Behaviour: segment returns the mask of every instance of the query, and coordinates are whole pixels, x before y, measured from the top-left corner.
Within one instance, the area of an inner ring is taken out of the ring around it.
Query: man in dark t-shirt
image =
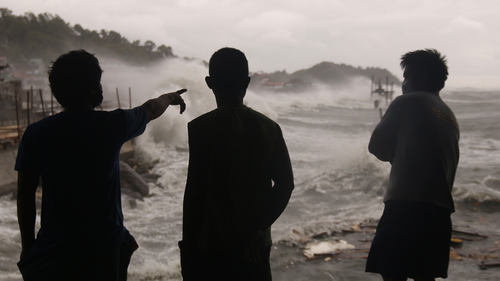
[[[188,126],[190,154],[188,175],[184,199],[183,218],[183,241],[180,241],[182,273],[184,281],[205,280],[253,280],[258,281],[272,280],[269,262],[270,248],[272,243],[270,229],[272,224],[285,209],[294,187],[291,165],[287,149],[279,125],[265,116],[244,105],[243,100],[250,79],[248,75],[248,63],[245,56],[241,51],[230,48],[223,48],[215,53],[210,60],[209,67],[210,76],[206,77],[207,85],[213,90],[218,108],[191,121]]]
[[[60,104],[64,107],[64,111],[28,126],[20,144],[15,168],[18,172],[18,215],[22,241],[21,259],[18,265],[25,280],[126,280],[128,266],[132,253],[138,246],[123,224],[120,183],[119,154],[122,144],[143,133],[148,122],[160,116],[170,104],[180,104],[182,112],[186,106],[180,96],[185,90],[163,95],[131,110],[118,110],[107,112],[93,110],[103,99],[100,82],[102,71],[96,58],[82,49],[62,55],[54,62],[49,72],[49,79],[52,92]],[[41,227],[35,240],[34,225],[36,215],[35,194],[40,177],[43,185]]]
[[[369,151],[382,161],[387,161],[392,164],[388,188],[384,198],[385,208],[372,244],[366,266],[366,271],[380,273],[384,280],[406,280],[410,278],[417,280],[433,280],[438,277],[446,279],[449,260],[449,250],[451,234],[451,223],[450,216],[454,209],[454,204],[451,193],[459,158],[459,127],[453,112],[440,98],[439,92],[443,87],[448,74],[445,58],[438,51],[426,49],[407,53],[402,58],[401,65],[404,70],[403,95],[393,101],[382,119],[373,132],[369,146]]]

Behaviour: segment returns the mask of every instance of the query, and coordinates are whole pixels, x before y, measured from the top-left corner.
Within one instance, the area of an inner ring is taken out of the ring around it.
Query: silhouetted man
[[[181,114],[186,106],[180,96],[185,90],[163,95],[131,110],[118,110],[107,112],[93,110],[103,101],[102,88],[100,83],[102,72],[96,57],[82,50],[62,54],[54,63],[49,71],[50,87],[58,102],[64,107],[64,111],[28,126],[20,144],[15,168],[18,172],[18,216],[22,242],[21,260],[18,265],[25,280],[126,280],[128,266],[132,253],[139,247],[123,224],[119,170],[119,152],[123,143],[143,133],[148,122],[162,115],[169,105],[181,105]],[[34,226],[36,215],[35,194],[41,176],[43,186],[41,227],[35,240]]]
[[[230,48],[223,48],[213,54],[209,63],[209,75],[205,81],[215,96],[218,108],[191,121],[188,126],[190,154],[187,183],[184,198],[183,239],[180,243],[182,272],[185,281],[198,280],[272,280],[269,259],[271,242],[270,227],[286,207],[294,187],[292,169],[287,149],[279,125],[263,115],[244,105],[243,101],[250,79],[246,57],[241,51]]]
[[[382,119],[373,132],[369,146],[369,151],[382,161],[389,161],[392,165],[387,192],[384,199],[385,207],[384,212],[379,222],[366,265],[366,271],[380,273],[384,280],[433,280],[437,277],[447,278],[451,232],[451,214],[454,210],[454,204],[451,193],[459,158],[459,127],[453,112],[440,98],[439,92],[444,86],[448,73],[445,57],[435,50],[427,49],[410,52],[402,56],[401,66],[404,70],[403,95],[393,101]]]

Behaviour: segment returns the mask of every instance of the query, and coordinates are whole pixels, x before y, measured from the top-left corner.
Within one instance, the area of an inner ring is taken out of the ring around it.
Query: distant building
[[[280,81],[275,81],[270,78],[269,75],[261,72],[257,72],[250,75],[252,79],[250,86],[265,89],[276,91],[285,92],[289,92],[302,91],[307,89],[311,87],[313,83],[296,78],[284,82]]]

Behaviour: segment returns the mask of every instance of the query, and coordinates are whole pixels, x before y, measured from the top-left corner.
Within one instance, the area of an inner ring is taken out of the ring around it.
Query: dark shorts
[[[446,278],[448,269],[451,232],[452,227],[449,210],[430,203],[393,200],[385,202],[384,212],[377,227],[377,231],[370,250],[366,266],[366,272],[380,273],[383,277],[396,279],[401,278]]]
[[[127,233],[122,243],[118,245],[85,245],[85,243],[61,246],[43,251],[35,244],[18,264],[18,266],[25,281],[34,280],[40,281],[51,280],[70,280],[87,281],[91,280],[104,281],[123,281],[127,280],[127,271],[130,260],[133,253],[138,247],[137,243],[131,235]]]
[[[182,275],[184,281],[212,280],[223,281],[272,281],[269,259],[271,246],[262,248],[259,255],[260,257],[260,262],[251,262],[245,259],[242,253],[222,254],[211,253],[202,251],[194,247],[187,245],[182,241],[178,243],[181,250],[181,257]]]

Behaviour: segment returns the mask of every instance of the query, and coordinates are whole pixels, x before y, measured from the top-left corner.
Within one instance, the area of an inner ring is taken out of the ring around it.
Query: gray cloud
[[[378,1],[362,0],[341,1],[337,0],[145,0],[138,1],[130,0],[35,0],[13,1],[0,0],[0,5],[12,9],[15,15],[30,11],[37,13],[47,12],[57,14],[72,24],[78,23],[87,28],[114,30],[131,40],[152,40],[158,44],[171,45],[176,54],[208,60],[213,52],[223,46],[231,46],[242,49],[249,58],[251,69],[269,71],[285,69],[290,72],[311,66],[322,61],[330,61],[358,66],[377,66],[386,68],[400,77],[399,56],[408,51],[423,48],[435,48],[447,55],[451,74],[461,79],[454,79],[450,76],[449,84],[459,86],[469,81],[472,85],[484,77],[500,88],[500,72],[499,64],[500,25],[496,14],[500,9],[500,0],[430,0],[418,1],[382,0]]]

